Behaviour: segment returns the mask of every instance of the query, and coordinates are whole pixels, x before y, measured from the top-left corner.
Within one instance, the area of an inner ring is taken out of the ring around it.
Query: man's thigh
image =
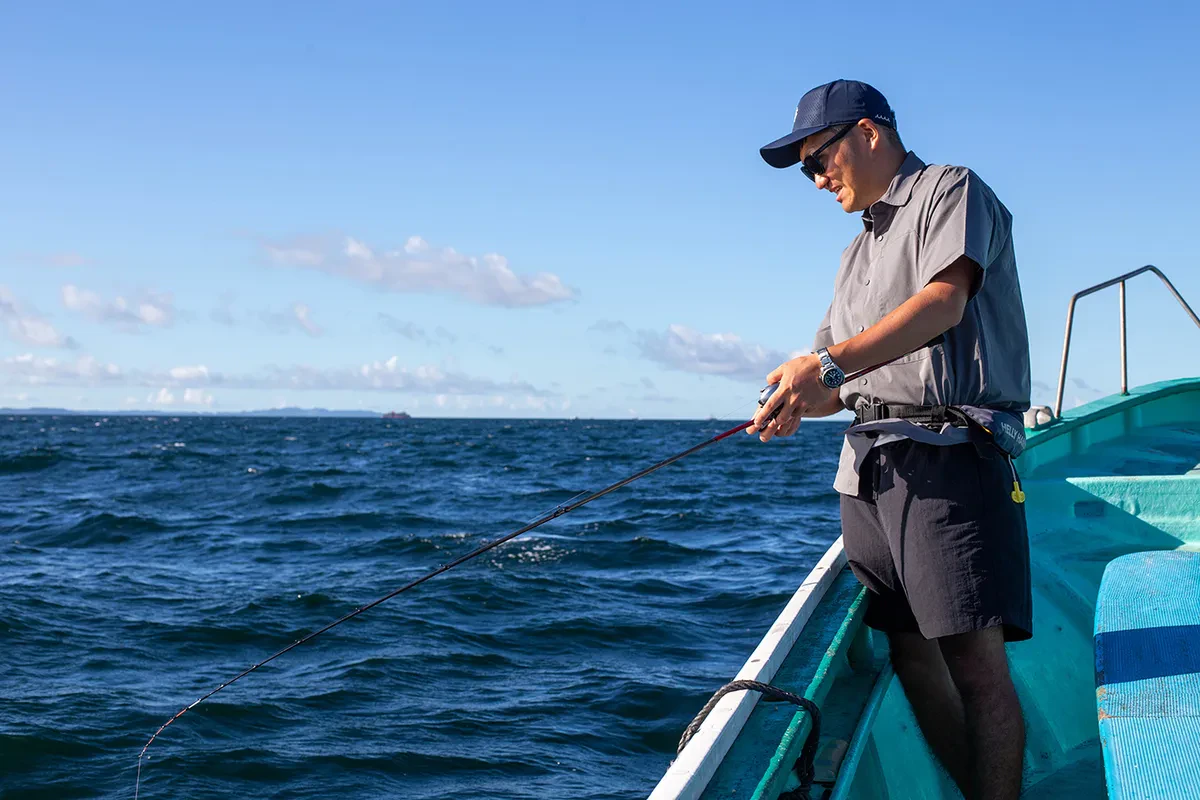
[[[1032,607],[1028,540],[1023,506],[1010,498],[1011,474],[1008,462],[995,448],[970,445],[936,446],[907,441],[881,447],[877,506],[879,518],[885,530],[900,583],[923,635],[931,639],[1001,626],[1007,641],[1026,639],[1032,635]]]
[[[891,634],[911,633],[917,636],[919,628],[910,608],[893,558],[886,531],[874,499],[874,480],[878,473],[873,453],[863,463],[862,487],[858,496],[840,495],[843,545],[850,568],[860,582],[868,591],[868,606],[864,622],[870,627]]]

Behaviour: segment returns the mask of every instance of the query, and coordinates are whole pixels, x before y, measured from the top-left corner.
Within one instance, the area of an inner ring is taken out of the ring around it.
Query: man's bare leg
[[[925,738],[935,756],[966,797],[970,797],[969,756],[965,714],[962,699],[949,671],[937,640],[928,640],[916,633],[890,633],[889,638],[892,663]]]
[[[1024,722],[1018,697],[1010,675],[1004,645],[1002,627],[991,628],[937,639],[947,669],[961,699],[968,745],[969,792],[964,795],[973,800],[1016,800],[1020,795],[1025,737]]]

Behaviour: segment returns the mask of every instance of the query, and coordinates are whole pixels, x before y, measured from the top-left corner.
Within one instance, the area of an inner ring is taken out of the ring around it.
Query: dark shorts
[[[859,496],[841,495],[843,545],[853,572],[870,593],[866,624],[884,632],[917,632],[930,639],[1003,625],[1006,642],[1032,637],[1032,604],[1029,551],[1024,505],[1012,501],[1012,473],[1007,459],[991,445],[966,444],[937,446],[906,440],[874,447],[861,465]]]

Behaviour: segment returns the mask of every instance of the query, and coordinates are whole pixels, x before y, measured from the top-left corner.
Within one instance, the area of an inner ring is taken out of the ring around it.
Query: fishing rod
[[[484,544],[365,605],[308,634],[263,660],[252,665],[183,708],[163,724],[150,738],[139,753],[134,799],[138,798],[143,757],[150,746],[165,729],[187,712],[240,679],[308,641],[388,600],[550,521],[566,514],[643,477],[755,425],[753,418],[612,484],[567,504],[559,505],[551,512],[517,530]],[[846,375],[844,381],[849,382],[889,364],[909,354],[904,354],[893,359]],[[758,404],[760,408],[765,407],[778,388],[778,383],[765,387],[760,393]],[[761,430],[783,410],[783,403],[778,403],[768,414],[759,426]],[[941,341],[940,337],[917,349],[922,349]]]

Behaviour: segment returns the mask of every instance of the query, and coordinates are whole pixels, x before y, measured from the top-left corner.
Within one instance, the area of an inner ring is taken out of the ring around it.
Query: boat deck
[[[1200,547],[1200,380],[1184,380],[1154,385],[1079,408],[1045,430],[1031,432],[1029,451],[1018,461],[1027,503],[1034,589],[1034,639],[1010,646],[1010,665],[1027,718],[1025,798],[1107,798],[1097,718],[1093,631],[1097,595],[1106,564],[1126,553]],[[854,619],[855,581],[847,568],[842,570],[771,683],[817,700],[824,714],[816,773],[832,798],[955,798],[961,796],[931,758],[897,682],[891,680],[883,642]],[[791,769],[812,720],[796,707],[759,702],[700,797],[772,799],[798,783]],[[832,659],[831,632],[838,630],[847,656]]]
[[[1102,755],[1097,725],[1093,627],[1097,595],[1104,571],[1109,562],[1130,552],[1200,547],[1200,466],[1200,420],[1184,419],[1141,427],[1129,427],[1113,437],[1090,442],[1094,434],[1070,432],[1071,449],[1025,472],[1034,582],[1035,636],[1030,642],[1010,647],[1010,660],[1028,723],[1031,747],[1027,755],[1027,797],[1107,798]],[[1196,404],[1197,395],[1179,397]]]

